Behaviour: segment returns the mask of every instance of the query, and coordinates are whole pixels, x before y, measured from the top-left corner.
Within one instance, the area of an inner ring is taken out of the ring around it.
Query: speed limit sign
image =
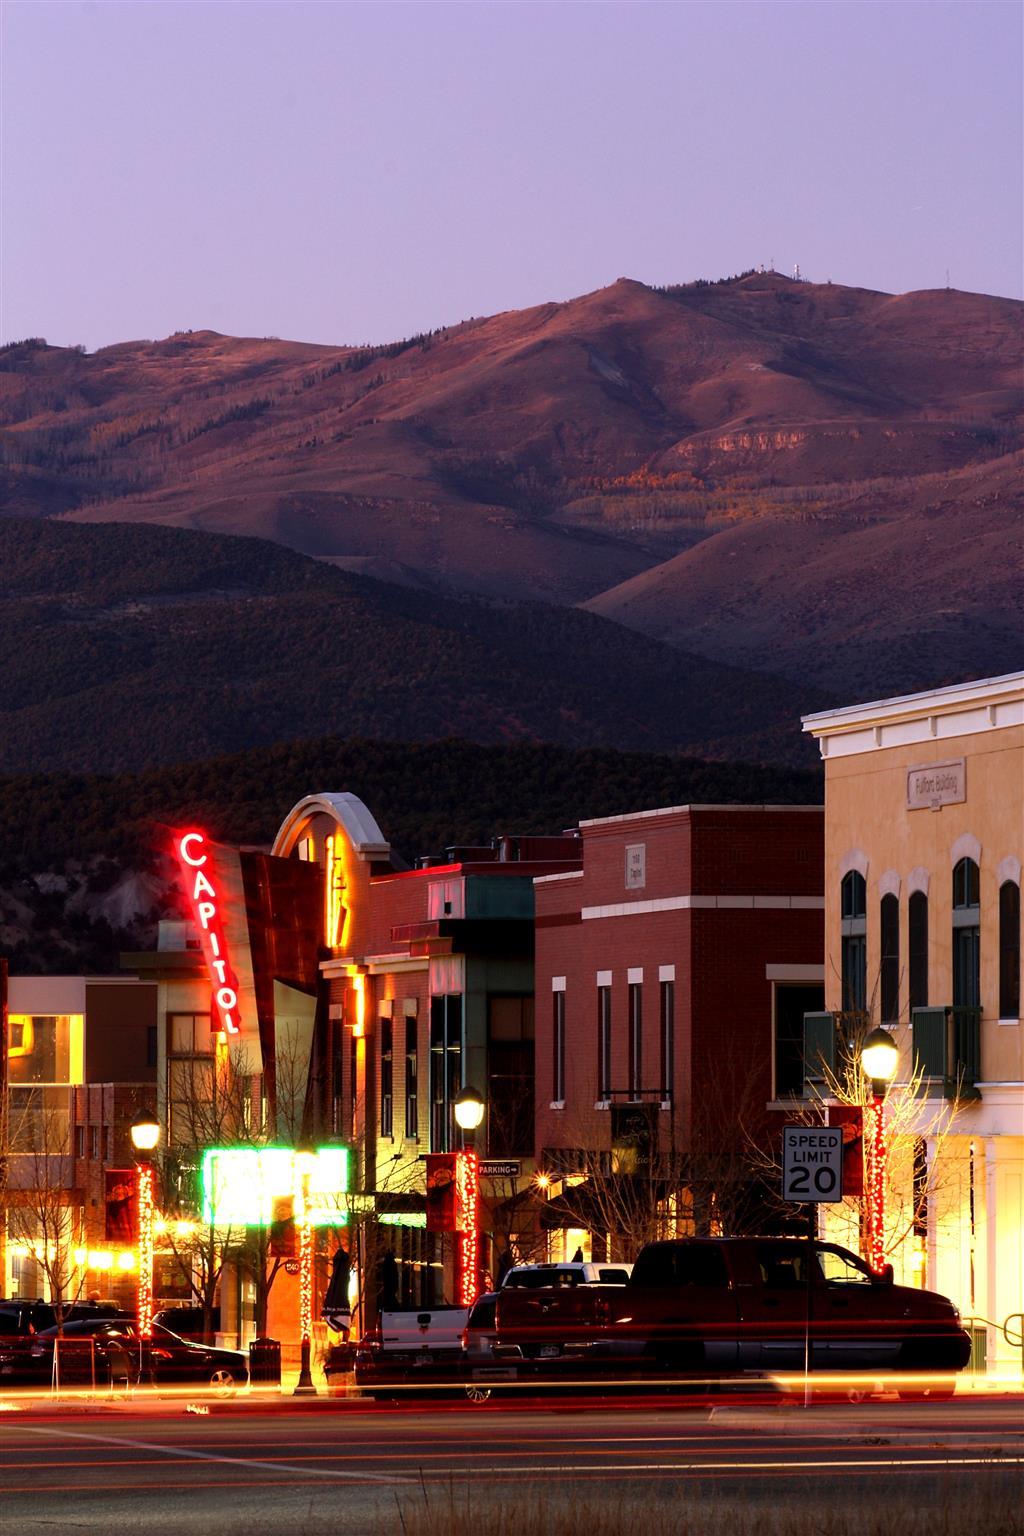
[[[843,1144],[841,1127],[786,1126],[783,1131],[783,1199],[792,1202],[834,1203],[842,1200],[842,1176]]]

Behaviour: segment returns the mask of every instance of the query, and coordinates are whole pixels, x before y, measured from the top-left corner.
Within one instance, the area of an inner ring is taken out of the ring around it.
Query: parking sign
[[[841,1126],[786,1126],[783,1131],[783,1200],[810,1203],[834,1203],[843,1199],[842,1182],[843,1140]]]

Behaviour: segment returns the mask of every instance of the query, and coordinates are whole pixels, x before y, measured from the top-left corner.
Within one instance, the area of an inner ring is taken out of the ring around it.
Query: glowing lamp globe
[[[156,1147],[160,1138],[160,1126],[159,1122],[151,1111],[143,1109],[134,1118],[131,1127],[131,1137],[133,1145],[138,1152],[152,1152]]]
[[[875,1082],[888,1083],[894,1078],[898,1063],[898,1049],[892,1036],[884,1029],[879,1027],[871,1031],[866,1038],[861,1050],[861,1064],[865,1075]]]
[[[453,1109],[457,1125],[464,1131],[475,1131],[483,1120],[485,1107],[483,1098],[473,1087],[464,1087],[454,1101]]]

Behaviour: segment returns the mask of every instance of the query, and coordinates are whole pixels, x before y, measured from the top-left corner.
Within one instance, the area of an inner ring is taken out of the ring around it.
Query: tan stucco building
[[[917,1074],[917,1124],[903,1121],[917,1151],[904,1152],[906,1175],[928,1191],[905,1230],[888,1234],[897,1276],[949,1294],[967,1317],[987,1321],[988,1366],[1020,1370],[1020,1352],[1002,1336],[1001,1324],[1018,1313],[1010,1332],[1019,1336],[1024,1300],[1024,1045],[1021,1017],[1020,885],[1024,846],[1024,672],[807,716],[803,728],[818,740],[825,766],[825,1006],[840,1020],[865,1019],[889,1029],[901,1050],[896,1092]],[[955,1103],[957,1112],[944,1134],[948,1112]]]

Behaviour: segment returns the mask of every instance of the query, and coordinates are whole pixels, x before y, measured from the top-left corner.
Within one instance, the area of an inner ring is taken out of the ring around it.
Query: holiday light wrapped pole
[[[881,1273],[885,1265],[885,1192],[888,1152],[885,1130],[885,1097],[898,1066],[898,1048],[887,1030],[877,1027],[868,1034],[861,1049],[861,1067],[871,1086],[871,1101],[867,1108],[864,1140],[865,1158],[865,1257],[873,1272]]]
[[[301,1173],[299,1197],[296,1203],[295,1221],[298,1244],[299,1276],[300,1372],[295,1391],[295,1395],[314,1394],[316,1390],[311,1373],[311,1349],[313,1326],[314,1254],[314,1229],[309,1208],[309,1174],[304,1166]]]
[[[143,1364],[142,1357],[143,1345],[152,1337],[154,1302],[154,1234],[156,1213],[155,1190],[155,1172],[151,1157],[160,1139],[160,1124],[152,1112],[144,1109],[135,1116],[131,1126],[131,1139],[137,1155],[137,1220],[136,1224],[137,1266],[137,1323],[140,1341],[140,1377]]]
[[[479,1186],[479,1161],[474,1146],[475,1134],[484,1119],[485,1105],[482,1097],[473,1087],[464,1087],[454,1101],[454,1115],[463,1137],[464,1147],[456,1155],[455,1178],[455,1195],[457,1242],[457,1301],[460,1306],[471,1307],[480,1291]]]

